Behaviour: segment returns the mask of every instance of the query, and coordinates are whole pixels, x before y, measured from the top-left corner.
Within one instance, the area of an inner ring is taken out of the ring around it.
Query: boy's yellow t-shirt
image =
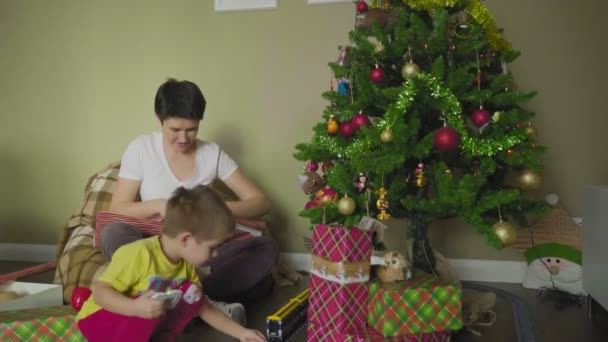
[[[172,263],[166,256],[162,250],[159,236],[154,236],[122,246],[113,254],[112,259],[108,267],[97,280],[111,284],[114,289],[128,297],[138,296],[150,290],[161,292],[179,288],[184,282],[188,281],[201,286],[200,281],[194,267],[182,260],[176,264]],[[77,314],[76,320],[82,319],[102,309],[94,300],[92,294]]]

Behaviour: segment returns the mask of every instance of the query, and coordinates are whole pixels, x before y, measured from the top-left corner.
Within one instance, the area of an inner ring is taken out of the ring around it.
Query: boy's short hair
[[[220,239],[221,240],[228,238],[235,232],[235,221],[234,217],[224,201],[218,193],[209,187],[204,185],[199,185],[191,189],[187,189],[183,187],[177,188],[167,203],[165,218],[163,226],[163,233],[174,238],[178,233],[185,232],[191,232],[197,241]]]
[[[170,78],[158,88],[155,98],[155,112],[161,122],[171,117],[187,119],[199,121],[203,119],[205,109],[206,105],[206,101],[200,89],[195,83],[184,80],[180,81]]]

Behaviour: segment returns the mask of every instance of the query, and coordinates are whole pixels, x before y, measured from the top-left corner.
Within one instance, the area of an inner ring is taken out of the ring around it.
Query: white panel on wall
[[[278,0],[214,0],[214,8],[216,12],[233,11],[250,10],[274,9],[278,8]]]

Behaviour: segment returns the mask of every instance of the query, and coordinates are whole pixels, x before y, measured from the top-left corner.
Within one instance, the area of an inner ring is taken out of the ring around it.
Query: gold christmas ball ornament
[[[514,244],[517,239],[517,230],[514,225],[508,222],[500,221],[495,224],[492,227],[493,232],[497,235],[501,242],[504,248]]]
[[[525,129],[526,133],[527,134],[534,140],[536,140],[538,136],[538,132],[537,128],[530,123],[529,122]]]
[[[380,138],[382,142],[387,143],[391,142],[393,139],[393,134],[392,130],[388,129],[384,129],[381,133]]]
[[[354,200],[346,195],[338,201],[338,211],[343,215],[350,215],[354,212],[356,208],[356,204]]]
[[[542,183],[542,175],[539,173],[527,169],[522,171],[517,178],[517,183],[520,189],[527,191],[532,191],[537,190],[541,187]]]
[[[377,43],[379,44],[376,44],[374,48],[374,52],[377,54],[379,54],[383,52],[385,48],[383,44],[381,43]]]
[[[418,65],[414,63],[410,62],[407,63],[406,62],[402,69],[402,75],[404,79],[408,79],[413,77],[417,75],[420,71],[420,69]]]

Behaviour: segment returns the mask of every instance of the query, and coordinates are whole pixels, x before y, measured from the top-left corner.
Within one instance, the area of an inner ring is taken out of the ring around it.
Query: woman
[[[110,212],[137,218],[164,217],[167,200],[176,188],[182,186],[190,188],[200,184],[208,185],[218,177],[238,196],[239,200],[226,202],[235,217],[244,218],[258,218],[269,212],[270,203],[258,186],[242,173],[238,166],[217,144],[196,139],[200,124],[203,118],[206,102],[198,86],[192,82],[169,79],[159,87],[155,99],[155,112],[161,126],[161,132],[140,136],[130,143],[123,155],[118,179],[110,205]],[[254,237],[246,239],[230,241],[218,248],[216,257],[210,260],[211,273],[204,277],[205,291],[210,298],[217,301],[248,302],[267,294],[272,288],[272,271],[278,257],[278,247],[273,240],[261,237]],[[115,222],[103,228],[101,235],[102,252],[109,261],[112,255],[120,246],[144,237],[140,231],[125,223]]]

